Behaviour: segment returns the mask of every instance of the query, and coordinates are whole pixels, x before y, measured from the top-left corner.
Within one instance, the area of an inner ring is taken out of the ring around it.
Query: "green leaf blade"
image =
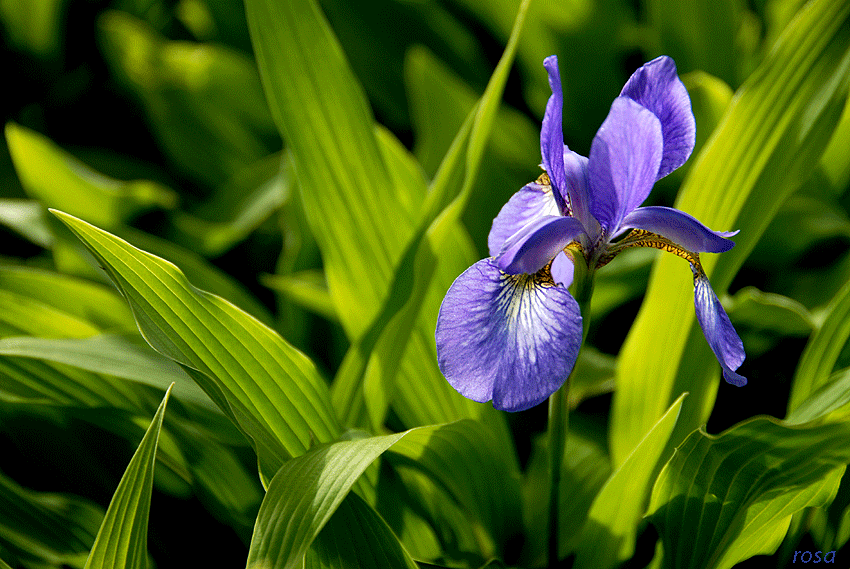
[[[121,239],[61,212],[53,213],[68,225],[98,259],[129,302],[145,339],[157,351],[181,364],[225,413],[237,424],[254,443],[261,460],[263,475],[270,478],[285,459],[304,453],[313,441],[328,442],[338,436],[340,430],[330,406],[328,390],[312,362],[265,325],[221,298],[199,290],[190,284],[178,268],[164,260],[137,249]]]
[[[304,0],[283,3],[266,0],[251,0],[245,3],[251,35],[265,91],[272,113],[290,152],[308,219],[324,256],[328,282],[338,313],[349,337],[359,337],[376,313],[386,293],[393,266],[412,231],[404,209],[392,207],[398,200],[376,138],[371,114],[363,91],[350,69],[340,46],[315,2]]]
[[[169,388],[123,476],[113,497],[86,563],[85,569],[144,569],[147,565],[147,530],[155,462],[160,432],[167,403],[171,392]]]
[[[846,442],[850,433],[850,423],[789,426],[768,417],[758,417],[738,425],[716,437],[701,431],[693,432],[678,449],[657,479],[650,502],[650,519],[658,529],[664,544],[665,567],[727,569],[752,555],[773,553],[784,536],[792,515],[804,508],[824,505],[834,496],[850,454]]]
[[[606,569],[614,567],[633,556],[638,524],[642,516],[650,489],[651,477],[661,457],[676,424],[686,394],[682,394],[667,411],[630,455],[610,477],[594,500],[588,513],[577,552],[576,567]]]
[[[417,569],[417,565],[382,518],[358,495],[350,493],[341,503],[333,515],[314,541],[305,561],[304,569],[363,569],[380,568],[393,569],[397,568]]]
[[[788,404],[789,413],[796,411],[801,404],[828,381],[837,360],[850,335],[850,282],[838,292],[826,310],[826,318],[810,339],[802,355],[794,376],[791,394]]]
[[[415,470],[420,470],[446,490],[457,503],[466,517],[466,522],[478,536],[482,558],[505,557],[508,552],[504,548],[516,534],[522,522],[520,475],[511,453],[504,452],[504,441],[499,439],[481,422],[463,420],[434,429],[413,430],[391,448],[389,459],[400,466],[409,463]],[[403,457],[406,461],[398,462],[398,457]]]
[[[300,566],[310,545],[328,521],[359,477],[374,460],[407,433],[407,432],[353,441],[343,441],[318,449],[285,463],[272,479],[257,518],[248,557],[248,569],[290,569]]]

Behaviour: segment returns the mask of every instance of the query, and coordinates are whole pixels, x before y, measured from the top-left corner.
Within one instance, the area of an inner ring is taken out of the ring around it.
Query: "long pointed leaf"
[[[8,356],[32,358],[73,366],[90,372],[118,377],[158,387],[164,389],[173,382],[176,397],[206,406],[212,405],[208,397],[186,375],[178,365],[155,352],[137,336],[105,335],[81,339],[22,337],[8,337],[0,339],[0,356]]]
[[[245,3],[252,40],[270,109],[289,150],[308,219],[323,255],[329,286],[343,326],[350,337],[359,338],[377,312],[387,291],[392,269],[412,231],[404,208],[396,207],[397,195],[374,133],[373,120],[365,95],[350,69],[339,44],[316,3],[311,0],[249,0]]]
[[[826,318],[810,339],[802,355],[794,376],[788,407],[789,414],[793,412],[813,393],[828,381],[840,354],[850,335],[850,283],[848,283],[837,294],[826,310]]]
[[[113,497],[86,563],[85,569],[143,569],[147,567],[147,531],[154,470],[157,448],[165,410],[171,390],[169,387],[138,448],[125,471]]]
[[[508,44],[479,104],[473,111],[471,129],[466,149],[464,178],[460,192],[449,202],[453,185],[447,173],[455,170],[455,161],[459,160],[460,154],[457,150],[465,139],[465,127],[458,135],[458,143],[447,156],[423,205],[423,213],[414,236],[408,245],[391,282],[389,294],[378,316],[371,325],[368,331],[351,349],[337,379],[348,391],[339,390],[350,405],[341,408],[357,408],[358,402],[351,387],[359,385],[359,377],[366,373],[364,389],[368,394],[364,402],[368,409],[373,429],[383,422],[389,401],[386,394],[392,391],[390,383],[398,370],[402,356],[435,273],[438,261],[437,253],[445,248],[452,235],[459,232],[458,222],[469,200],[489,135],[516,51],[530,0],[526,0],[520,6]]]
[[[182,365],[212,399],[240,428],[253,443],[260,460],[261,474],[269,480],[283,461],[307,451],[312,441],[328,442],[336,438],[340,430],[330,406],[328,390],[313,363],[268,327],[221,298],[199,290],[190,284],[182,273],[171,263],[135,248],[125,241],[64,213],[52,212],[73,230],[99,261],[130,304],[139,327],[148,343],[159,352]]]
[[[359,440],[338,442],[310,452],[285,463],[271,480],[256,521],[248,558],[248,569],[289,569],[301,566],[307,550],[360,476],[373,461],[408,432]]]
[[[641,519],[649,496],[653,474],[676,424],[686,394],[682,394],[617,470],[612,474],[595,499],[589,511],[578,548],[575,568],[606,569],[617,566],[634,554],[637,526]]]

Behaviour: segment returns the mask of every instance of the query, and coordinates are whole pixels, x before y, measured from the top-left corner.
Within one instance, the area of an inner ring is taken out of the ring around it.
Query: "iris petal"
[[[738,386],[744,386],[747,382],[746,378],[734,372],[744,362],[745,356],[743,344],[704,274],[697,274],[695,281],[695,305],[697,317],[707,341],[722,367],[724,379],[729,383]]]
[[[500,271],[491,259],[485,259],[475,264],[457,278],[447,293],[440,310],[436,331],[438,363],[442,372],[453,387],[464,396],[479,402],[493,401],[494,408],[509,411],[520,411],[541,403],[562,385],[574,366],[581,343],[582,325],[578,304],[564,287],[538,282],[533,275],[508,275]]]
[[[527,225],[508,240],[499,254],[495,259],[496,265],[502,270],[510,274],[535,273],[551,262],[557,254],[584,232],[582,224],[575,218],[559,216],[546,216],[538,218]]]
[[[552,263],[550,270],[552,278],[555,283],[568,288],[572,283],[574,279],[575,266],[573,260],[568,257],[564,252],[560,252],[556,256]]]
[[[655,114],[661,122],[663,137],[663,154],[657,178],[660,179],[679,167],[688,159],[694,147],[696,127],[688,92],[678,76],[674,61],[665,55],[647,63],[634,72],[622,90],[621,96],[627,97],[641,104]]]
[[[612,104],[609,114],[594,138],[588,163],[589,182],[593,198],[591,212],[610,235],[616,233],[624,217],[640,205],[649,194],[655,182],[661,159],[663,145],[661,125],[657,117],[643,106],[626,97],[618,97]]]
[[[493,222],[488,238],[488,245],[490,257],[498,255],[509,238],[532,221],[543,216],[552,216],[559,215],[558,208],[552,194],[552,186],[545,186],[531,182],[515,193],[503,207]]]
[[[588,170],[588,159],[570,150],[565,145],[564,150],[565,181],[567,194],[572,215],[582,222],[591,242],[595,241],[598,236],[599,223],[591,214],[591,208],[592,196],[589,191]]]
[[[667,238],[689,251],[697,253],[704,252],[720,253],[730,250],[735,244],[726,238],[734,235],[738,232],[716,232],[709,229],[696,219],[685,212],[671,208],[659,206],[638,207],[626,216],[622,223],[621,228],[636,228],[646,230],[660,235]]]
[[[554,197],[561,211],[565,212],[564,203],[565,184],[563,155],[564,151],[564,145],[562,125],[562,116],[563,98],[558,66],[557,56],[551,55],[544,60],[544,67],[548,72],[550,88],[552,92],[547,104],[541,128],[541,150],[543,166],[547,173],[555,190]]]

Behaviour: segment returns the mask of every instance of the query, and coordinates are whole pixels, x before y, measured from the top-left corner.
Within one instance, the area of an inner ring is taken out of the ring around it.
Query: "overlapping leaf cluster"
[[[570,401],[575,410],[562,466],[559,555],[578,567],[610,568],[632,559],[660,567],[726,568],[763,553],[786,565],[795,549],[837,550],[850,539],[850,487],[844,475],[850,448],[850,284],[850,1],[771,0],[752,11],[745,1],[646,0],[637,15],[632,2],[455,1],[422,3],[382,0],[363,10],[344,0],[115,2],[96,16],[96,64],[76,65],[71,23],[81,2],[32,1],[33,11],[0,1],[6,52],[42,71],[54,94],[10,108],[4,132],[8,153],[0,195],[0,223],[5,229],[0,278],[0,567],[139,567],[204,556],[185,527],[175,534],[163,519],[192,503],[203,543],[233,543],[232,552],[214,548],[210,563],[232,558],[251,567],[540,567],[545,563],[548,453],[536,410],[509,417],[457,395],[435,365],[434,330],[439,303],[454,278],[481,255],[490,221],[507,197],[538,174],[537,124],[548,93],[541,60],[559,53],[564,87],[564,134],[571,147],[584,151],[631,64],[628,53],[672,55],[690,92],[698,124],[697,148],[686,172],[662,183],[658,198],[719,229],[740,229],[733,252],[703,263],[724,303],[748,350],[746,389],[718,388],[719,370],[693,319],[691,280],[675,258],[623,254],[600,274],[591,310],[592,326],[577,366]],[[104,97],[120,92],[126,113],[115,134],[111,107],[87,118],[94,133],[121,141],[118,148],[56,125],[78,125],[90,91]]]

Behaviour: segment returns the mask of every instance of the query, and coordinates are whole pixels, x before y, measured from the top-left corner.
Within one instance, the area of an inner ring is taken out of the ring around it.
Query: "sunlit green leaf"
[[[657,479],[650,502],[650,519],[657,528],[664,544],[664,566],[677,568],[728,569],[753,555],[773,553],[784,536],[792,515],[804,508],[820,506],[832,499],[850,456],[847,440],[850,435],[850,423],[790,427],[768,417],[759,417],[738,425],[718,436],[711,436],[702,431],[693,432],[676,451]]]
[[[147,431],[129,464],[114,494],[86,563],[85,569],[143,569],[147,567],[147,531],[154,471],[156,460],[157,448],[165,410],[170,393],[169,387]]]
[[[480,533],[481,526],[469,523],[469,517],[441,483],[418,468],[405,466],[398,461],[393,461],[392,468],[384,468],[377,487],[379,492],[377,499],[376,508],[399,535],[404,535],[406,518],[399,519],[399,510],[417,518],[416,525],[426,524],[430,535],[425,538],[429,541],[433,538],[438,546],[437,551],[425,550],[431,555],[415,558],[434,561],[438,559],[458,561],[481,557],[482,543]],[[390,470],[397,478],[398,486],[390,491],[385,484],[385,470]],[[387,501],[394,502],[388,506]],[[409,549],[412,555],[415,550]],[[484,540],[489,541],[485,535]]]
[[[53,245],[53,236],[44,218],[44,209],[36,200],[16,199],[0,199],[0,224],[12,229],[35,244],[48,249]]]
[[[103,331],[116,332],[132,332],[136,330],[132,315],[125,302],[114,289],[101,284],[51,271],[25,267],[4,266],[0,268],[0,289],[22,296],[85,321]]]
[[[468,83],[469,78],[457,76],[428,50],[415,45],[405,56],[405,75],[415,138],[414,151],[428,175],[434,175],[479,96]],[[497,126],[490,134],[482,160],[482,168],[478,171],[469,205],[463,215],[464,223],[483,248],[492,220],[512,194],[539,174],[539,127],[531,122],[527,117],[502,103],[494,120]],[[539,65],[539,76],[545,76],[544,70]]]
[[[363,385],[365,404],[374,429],[382,422],[394,389],[391,382],[401,362],[400,347],[404,348],[429,291],[436,290],[429,286],[437,268],[437,254],[454,241],[463,241],[466,234],[458,229],[459,218],[468,204],[498,107],[521,32],[529,2],[524,2],[520,7],[509,42],[474,115],[465,156],[465,169],[459,193],[455,196],[452,190],[455,185],[445,173],[455,169],[454,162],[459,160],[459,148],[465,140],[465,128],[461,129],[441,168],[423,205],[423,211],[415,234],[406,249],[393,278],[389,294],[378,316],[372,323],[367,334],[354,345],[344,361],[338,380],[344,386],[356,384],[353,378],[365,374]],[[352,399],[348,388],[345,399],[337,398],[334,403]]]
[[[248,568],[277,569],[300,567],[310,545],[328,521],[365,469],[379,456],[408,432],[357,440],[339,442],[316,449],[283,464],[270,483],[258,515],[249,551]],[[285,519],[288,523],[278,523]]]
[[[818,387],[813,389],[803,401],[789,412],[785,421],[790,424],[801,424],[819,419],[840,408],[850,402],[850,368],[846,368],[830,375],[827,381],[821,383]]]
[[[338,43],[315,2],[304,0],[282,3],[265,0],[249,0],[246,5],[251,35],[269,106],[291,154],[297,181],[310,225],[322,251],[329,287],[343,326],[350,337],[359,338],[377,312],[386,293],[392,269],[412,231],[410,225],[413,220],[404,216],[405,210],[394,206],[397,193],[411,190],[394,187],[376,138],[371,113],[361,88],[350,70]]]
[[[0,335],[25,334],[38,336],[69,337],[81,338],[98,334],[98,329],[87,321],[74,315],[55,308],[43,302],[29,298],[21,294],[0,290]]]
[[[174,396],[205,405],[211,405],[209,398],[175,363],[154,351],[137,336],[99,335],[84,339],[61,339],[29,337],[8,337],[0,339],[0,355],[31,358],[60,363],[88,371],[132,380],[164,389],[174,382]]]
[[[181,364],[219,407],[234,421],[252,442],[260,459],[261,473],[270,478],[284,460],[307,451],[312,441],[329,442],[339,435],[339,427],[330,406],[327,387],[310,360],[288,344],[272,330],[224,300],[194,288],[174,265],[135,248],[123,240],[61,212],[53,213],[68,225],[98,259],[130,304],[145,339],[156,350]]]
[[[335,307],[328,291],[326,280],[322,271],[315,269],[311,269],[285,275],[271,275],[263,279],[265,285],[285,295],[293,302],[330,320],[338,320]]]
[[[208,263],[194,252],[182,248],[170,242],[131,228],[124,223],[132,216],[154,207],[174,207],[176,198],[173,192],[156,183],[144,180],[125,182],[108,177],[92,169],[55,145],[44,136],[9,122],[5,130],[17,173],[27,193],[41,201],[43,206],[67,210],[132,240],[146,249],[179,263],[186,273],[203,284],[205,288],[234,302],[266,322],[272,321],[267,311],[233,279]],[[77,248],[81,249],[78,242],[68,243],[71,235],[57,223],[57,238],[53,245],[55,263],[61,272],[73,272],[91,276],[93,270],[82,262]]]
[[[99,173],[61,149],[43,135],[11,122],[6,125],[5,134],[18,176],[31,197],[51,206],[61,207],[71,213],[102,226],[112,227],[128,220],[130,216],[153,207],[173,208],[176,204],[176,196],[173,191],[157,183],[145,180],[119,181]]]
[[[422,427],[391,435],[335,443],[309,452],[284,464],[271,483],[259,514],[249,556],[249,567],[283,567],[298,566],[311,543],[325,525],[357,479],[372,461],[392,447],[395,455],[414,460],[408,467],[419,469],[445,489],[465,509],[467,523],[483,525],[492,529],[502,526],[501,532],[515,530],[509,526],[519,512],[507,506],[517,507],[518,489],[516,474],[504,467],[511,463],[498,453],[497,441],[479,425],[469,422],[460,422],[447,425]],[[504,488],[503,495],[494,495],[494,487]],[[275,523],[282,519],[292,520],[287,525]]]
[[[617,566],[634,554],[637,526],[643,516],[650,489],[653,474],[677,422],[685,394],[683,394],[658,421],[625,461],[613,472],[597,495],[588,513],[577,548],[576,568],[606,569]]]
[[[0,386],[0,399],[18,402],[25,402],[77,407],[114,407],[126,411],[137,412],[145,407],[146,394],[124,381],[112,379],[84,370],[60,363],[53,363],[27,357],[0,355],[0,371],[4,380]]]
[[[733,91],[726,82],[702,70],[695,70],[683,74],[681,78],[689,93],[697,127],[695,147],[695,152],[699,152],[708,140],[710,136],[721,120],[733,96]]]
[[[793,412],[801,403],[827,381],[844,346],[850,336],[850,283],[847,283],[835,297],[827,309],[824,321],[810,339],[802,355],[794,376],[788,407],[789,412]]]

